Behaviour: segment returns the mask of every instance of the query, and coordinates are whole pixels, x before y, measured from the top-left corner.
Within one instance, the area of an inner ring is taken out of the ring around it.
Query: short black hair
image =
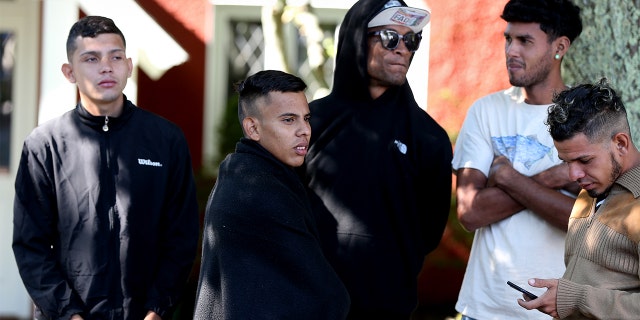
[[[66,44],[67,57],[70,62],[74,51],[77,49],[76,42],[75,42],[78,37],[87,37],[94,38],[100,34],[118,34],[122,39],[126,49],[126,41],[124,36],[120,29],[117,27],[112,19],[100,16],[86,16],[75,23],[71,28],[69,32]]]
[[[572,42],[582,33],[582,22],[580,16],[580,8],[575,5],[569,0],[510,0],[505,6],[501,18],[508,22],[539,23],[541,30],[547,34],[550,42],[562,36],[566,36]]]
[[[602,141],[620,132],[630,133],[626,109],[621,98],[609,84],[605,77],[594,84],[582,84],[563,91],[553,97],[553,103],[548,110],[548,117],[546,123],[549,127],[549,131],[554,141],[564,141],[572,138],[576,135],[582,133],[588,138],[590,142]]]
[[[236,85],[236,89],[239,94],[238,111],[238,117],[241,124],[245,116],[255,115],[256,111],[255,105],[255,101],[260,98],[269,99],[269,92],[302,92],[308,87],[303,80],[296,76],[282,71],[274,70],[264,70],[256,73],[250,76]]]

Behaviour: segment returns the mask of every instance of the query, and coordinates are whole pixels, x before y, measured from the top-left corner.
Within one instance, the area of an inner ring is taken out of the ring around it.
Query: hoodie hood
[[[368,23],[372,19],[381,11],[389,0],[360,0],[354,4],[346,14],[339,31],[336,64],[334,75],[332,94],[351,100],[362,101],[368,101],[372,100],[369,92],[369,76],[367,70],[367,60],[368,50],[367,39]],[[402,5],[406,6],[405,1],[399,1]],[[409,86],[406,82],[403,86]]]

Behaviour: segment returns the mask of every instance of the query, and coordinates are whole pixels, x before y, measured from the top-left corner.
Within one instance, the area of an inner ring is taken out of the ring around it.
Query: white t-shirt
[[[465,315],[479,320],[494,319],[550,319],[547,315],[535,310],[527,310],[519,306],[516,301],[522,294],[505,284],[509,280],[538,295],[542,294],[546,289],[531,288],[527,283],[528,278],[560,278],[564,271],[564,244],[566,233],[553,226],[529,210],[523,210],[505,219],[475,231],[470,257],[455,310]],[[561,162],[545,123],[548,105],[530,105],[525,103],[521,88],[513,87],[506,90],[488,95],[476,101],[469,110],[456,142],[452,164],[453,169],[466,168],[478,169],[487,176],[494,156],[503,155],[509,159],[516,170],[526,176],[532,176]]]

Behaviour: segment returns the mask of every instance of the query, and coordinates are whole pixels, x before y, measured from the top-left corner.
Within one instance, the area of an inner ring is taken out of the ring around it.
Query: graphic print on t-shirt
[[[502,155],[508,158],[513,163],[521,163],[528,169],[539,160],[547,156],[551,156],[553,151],[552,148],[540,143],[536,135],[529,136],[517,135],[515,136],[491,137],[492,145],[494,150],[494,154],[498,155]]]

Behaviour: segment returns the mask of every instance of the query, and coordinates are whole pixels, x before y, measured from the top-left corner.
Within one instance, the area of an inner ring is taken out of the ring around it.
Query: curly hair
[[[555,141],[564,141],[572,138],[576,135],[582,133],[592,142],[599,141],[613,137],[616,133],[623,132],[630,133],[629,125],[625,107],[621,98],[609,84],[605,77],[594,84],[582,84],[563,91],[554,96],[553,103],[549,108],[546,123],[548,125],[550,134]]]
[[[582,22],[580,16],[580,8],[568,0],[510,0],[505,6],[501,18],[508,22],[539,23],[541,30],[547,34],[550,42],[562,36],[566,36],[572,42],[582,33]]]

